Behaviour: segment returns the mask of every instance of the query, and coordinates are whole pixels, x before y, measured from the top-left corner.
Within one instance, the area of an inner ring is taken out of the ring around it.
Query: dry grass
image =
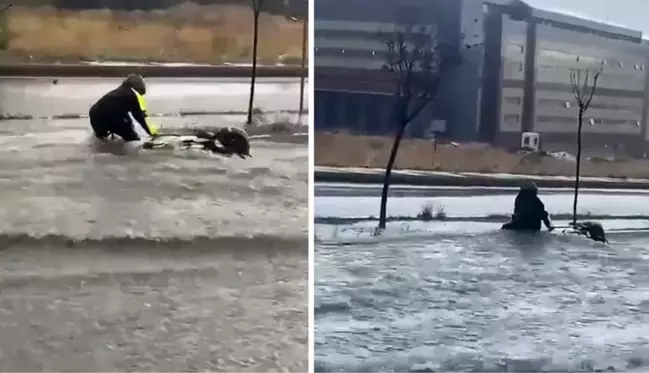
[[[125,12],[105,10],[97,11],[62,11],[51,8],[12,8],[9,13],[9,54],[16,56],[31,56],[36,60],[70,60],[89,59],[166,61],[203,63],[244,62],[250,61],[252,49],[252,13],[247,6],[200,6],[193,4],[185,4],[178,7],[161,11],[143,12]],[[259,60],[265,62],[275,62],[283,60],[287,62],[299,61],[301,54],[302,25],[298,22],[291,22],[282,17],[263,14],[260,20]]]
[[[431,141],[404,139],[401,144],[395,165],[395,169],[406,169],[457,172],[508,173],[543,175],[557,175],[570,176],[574,175],[575,163],[537,154],[518,154],[481,144],[463,144],[458,146],[438,144],[436,151]],[[315,133],[315,164],[321,166],[383,168],[387,163],[392,144],[392,138],[382,137],[357,136],[344,133]],[[610,177],[649,178],[649,160],[628,160],[613,163],[584,161],[582,165],[582,175],[587,176]]]

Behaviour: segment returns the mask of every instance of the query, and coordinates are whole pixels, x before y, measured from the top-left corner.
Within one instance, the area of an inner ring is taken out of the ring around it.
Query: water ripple
[[[426,241],[385,242],[358,246],[316,246],[316,371],[487,371],[491,372],[508,371],[623,371],[645,366],[649,296],[649,267],[646,237],[628,236],[617,238],[610,247],[584,240],[570,240],[555,236],[528,238],[487,233],[469,236],[431,237]]]

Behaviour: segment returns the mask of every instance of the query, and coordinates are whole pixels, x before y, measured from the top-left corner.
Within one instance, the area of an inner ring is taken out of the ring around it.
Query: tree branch
[[[590,95],[584,106],[587,110],[589,108],[595,93],[600,75],[601,73],[601,69],[597,72],[596,72],[593,78],[593,84],[590,93]]]

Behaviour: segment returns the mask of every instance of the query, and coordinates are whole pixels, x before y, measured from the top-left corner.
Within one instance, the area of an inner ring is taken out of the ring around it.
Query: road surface
[[[307,370],[308,152],[306,145],[254,141],[251,160],[225,159],[200,152],[166,151],[122,155],[91,142],[87,119],[40,119],[0,121],[0,368],[4,371],[179,371],[202,370],[243,371],[303,371]],[[56,86],[43,80],[9,79],[2,82],[3,105],[18,113],[42,116],[86,112],[88,103],[118,82],[60,81]],[[221,91],[239,92],[236,84],[224,87],[222,82],[150,81],[150,106],[164,112],[235,107],[235,111],[245,107],[244,89],[234,98]],[[289,110],[297,99],[290,83],[259,87],[259,105],[268,110]],[[165,128],[179,128],[207,120],[213,125],[240,125],[243,118],[232,116],[158,118]]]
[[[507,214],[512,208],[515,193],[488,196],[484,192],[446,195],[437,189],[427,197],[410,192],[404,185],[388,206],[388,215],[416,215],[425,203],[444,209],[448,217],[461,217],[456,221],[391,221],[381,236],[375,236],[376,221],[315,225],[315,339],[316,371],[456,372],[646,371],[649,353],[647,331],[649,308],[649,220],[621,221],[614,215],[646,211],[649,201],[646,195],[594,194],[580,199],[583,206],[600,214],[609,214],[609,219],[601,221],[606,228],[637,226],[646,228],[644,232],[609,235],[610,245],[604,245],[576,236],[557,234],[522,235],[499,231],[503,221],[480,222],[471,221],[494,213]],[[378,216],[379,198],[372,188],[347,186],[338,190],[321,188],[315,199],[315,218]],[[572,196],[568,193],[544,194],[542,196],[550,213],[570,211]]]

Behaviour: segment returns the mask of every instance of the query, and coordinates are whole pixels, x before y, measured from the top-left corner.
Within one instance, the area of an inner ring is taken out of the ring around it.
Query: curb
[[[235,78],[250,77],[252,68],[248,66],[176,66],[154,65],[95,65],[73,64],[11,64],[9,65],[0,65],[0,77],[21,77],[25,76],[36,77],[49,77],[53,76],[66,77],[122,77],[132,73],[138,73],[146,77],[195,78],[199,77],[228,78]],[[257,66],[257,77],[264,78],[299,78],[308,76],[308,69],[297,66]]]
[[[545,177],[533,175],[496,175],[469,173],[440,173],[420,171],[409,171],[393,170],[391,178],[391,184],[397,184],[419,186],[482,187],[519,187],[523,181],[532,181],[542,188],[567,188],[574,187],[574,179],[567,177]],[[383,171],[370,169],[361,171],[354,170],[336,169],[332,167],[317,167],[314,171],[314,182],[373,184],[382,184],[384,177]],[[612,179],[581,177],[579,186],[583,188],[608,189],[649,189],[649,180],[643,179]]]

